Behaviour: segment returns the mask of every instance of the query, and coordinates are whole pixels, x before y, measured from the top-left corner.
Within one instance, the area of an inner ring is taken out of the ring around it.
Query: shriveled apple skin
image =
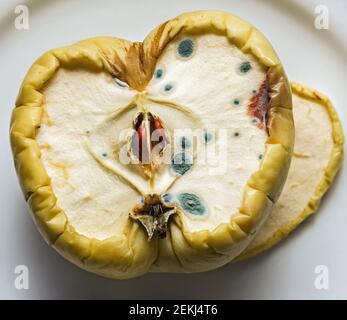
[[[33,217],[39,229],[49,244],[69,260],[82,268],[106,277],[121,279],[139,276],[149,271],[162,272],[198,272],[210,270],[228,263],[240,254],[250,243],[256,230],[260,228],[270,214],[273,204],[279,197],[288,172],[294,141],[294,128],[292,114],[291,90],[281,63],[271,46],[261,33],[248,23],[230,14],[213,11],[200,11],[181,15],[161,25],[149,34],[143,43],[135,43],[110,37],[89,39],[67,47],[51,50],[38,59],[32,66],[24,80],[13,112],[10,131],[12,148],[17,172],[25,198],[31,209]],[[238,214],[232,217],[230,223],[223,223],[213,231],[187,232],[177,215],[170,222],[168,236],[164,239],[154,238],[148,242],[146,231],[139,223],[128,218],[124,220],[124,231],[103,241],[87,237],[77,232],[70,224],[65,214],[57,205],[57,199],[52,189],[50,179],[41,160],[40,149],[35,138],[43,117],[44,109],[44,98],[42,90],[59,68],[84,68],[98,72],[106,72],[129,84],[134,90],[143,91],[152,77],[156,61],[168,43],[178,35],[187,33],[215,33],[224,35],[243,52],[253,54],[259,62],[268,68],[270,97],[268,117],[268,138],[266,144],[266,150],[258,171],[252,174],[244,191],[242,203]]]

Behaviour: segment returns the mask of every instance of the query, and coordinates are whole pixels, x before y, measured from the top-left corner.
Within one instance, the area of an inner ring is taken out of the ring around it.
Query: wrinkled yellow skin
[[[32,212],[33,217],[39,229],[47,241],[61,254],[70,261],[87,270],[108,277],[121,279],[135,277],[150,271],[161,272],[197,272],[211,270],[229,262],[243,251],[253,238],[255,230],[261,226],[271,211],[273,203],[278,199],[288,172],[294,141],[294,128],[292,116],[292,104],[290,87],[280,61],[269,43],[259,31],[249,24],[239,18],[227,13],[210,11],[200,11],[181,15],[161,25],[149,34],[143,43],[136,43],[109,37],[89,39],[67,47],[52,50],[46,53],[35,62],[24,79],[11,120],[11,141],[16,168],[23,192]],[[269,135],[266,146],[266,151],[259,169],[249,179],[238,214],[232,217],[230,223],[221,225],[212,232],[204,231],[191,233],[186,231],[177,215],[170,221],[168,236],[163,240],[154,238],[149,242],[144,228],[136,221],[129,219],[123,233],[104,240],[91,239],[77,233],[70,224],[65,214],[56,204],[57,200],[51,188],[51,183],[40,158],[40,151],[35,138],[42,117],[44,97],[40,92],[59,68],[68,68],[83,67],[99,72],[107,72],[128,83],[132,89],[143,90],[151,77],[158,57],[168,43],[177,35],[185,32],[194,33],[212,32],[224,35],[243,52],[252,54],[264,65],[268,67],[270,88]]]
[[[333,182],[336,175],[342,164],[344,150],[343,152],[344,135],[341,123],[333,106],[328,97],[317,91],[292,82],[291,86],[293,94],[308,100],[318,102],[320,106],[325,108],[330,118],[332,129],[333,147],[328,160],[327,165],[324,170],[323,177],[319,182],[309,200],[301,212],[298,212],[296,217],[291,221],[277,230],[272,234],[266,237],[264,241],[259,243],[255,246],[250,246],[244,251],[234,260],[241,260],[255,255],[273,246],[283,239],[298,226],[308,217],[317,211],[323,196]],[[317,128],[312,128],[312,130],[320,130]]]

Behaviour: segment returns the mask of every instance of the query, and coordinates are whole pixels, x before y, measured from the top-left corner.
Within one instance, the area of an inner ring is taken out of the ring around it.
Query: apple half
[[[141,43],[107,37],[89,39],[70,46],[49,51],[34,63],[24,80],[13,113],[11,124],[11,141],[17,173],[25,196],[39,229],[47,241],[68,260],[89,271],[112,278],[131,278],[150,271],[163,272],[196,272],[214,269],[231,261],[244,251],[269,217],[273,206],[279,197],[288,173],[294,142],[291,89],[281,63],[268,41],[257,29],[239,18],[223,12],[200,11],[181,15],[160,25]]]

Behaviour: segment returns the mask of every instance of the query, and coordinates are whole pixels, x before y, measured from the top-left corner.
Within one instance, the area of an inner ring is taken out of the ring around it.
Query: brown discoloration
[[[126,68],[125,67],[123,61],[119,57],[117,54],[112,54],[108,52],[105,52],[100,50],[101,54],[108,63],[109,67],[110,65],[112,75],[118,78],[123,81],[125,80],[122,76],[122,70]]]
[[[319,94],[314,91],[312,91],[313,96],[314,94],[315,99],[319,100],[320,102],[322,99]]]
[[[139,42],[134,42],[127,51],[126,60],[126,69],[124,78],[130,87],[139,91],[143,91],[145,88],[149,80],[148,77],[148,67],[144,58],[143,45]]]
[[[83,199],[85,201],[89,202],[93,200],[93,197],[90,195],[86,195],[88,196],[84,196]]]
[[[252,117],[258,118],[258,127],[261,129],[267,129],[268,112],[270,99],[269,92],[270,88],[269,83],[269,78],[267,73],[266,77],[260,86],[256,93],[251,99],[248,105],[247,110],[247,114]]]
[[[166,46],[173,38],[168,35],[163,38],[163,33],[168,22],[165,22],[158,27],[153,33],[149,47],[145,47],[145,43],[141,42],[134,42],[124,48],[125,52],[125,57],[121,57],[117,52],[111,52],[102,51],[101,53],[108,63],[112,71],[113,76],[114,76],[128,84],[130,88],[142,92],[146,87],[148,83],[151,79],[154,71],[156,62],[161,53]]]
[[[160,55],[161,53],[167,45],[172,39],[174,37],[170,37],[168,33],[164,38],[163,35],[164,31],[168,23],[168,21],[160,25],[155,31],[152,38],[150,45],[149,53],[148,56],[150,60],[152,68],[151,73],[153,73],[156,61]]]

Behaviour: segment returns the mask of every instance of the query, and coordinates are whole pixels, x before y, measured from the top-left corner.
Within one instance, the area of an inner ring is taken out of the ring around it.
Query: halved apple
[[[149,271],[172,272],[194,272],[210,270],[231,261],[245,249],[266,220],[280,194],[288,172],[294,140],[291,91],[281,63],[271,46],[261,33],[248,23],[230,14],[210,10],[184,14],[160,25],[140,44],[114,38],[95,38],[46,53],[34,63],[24,80],[12,117],[11,140],[17,171],[23,190],[40,230],[52,246],[68,259],[84,269],[112,278],[130,278]]]

